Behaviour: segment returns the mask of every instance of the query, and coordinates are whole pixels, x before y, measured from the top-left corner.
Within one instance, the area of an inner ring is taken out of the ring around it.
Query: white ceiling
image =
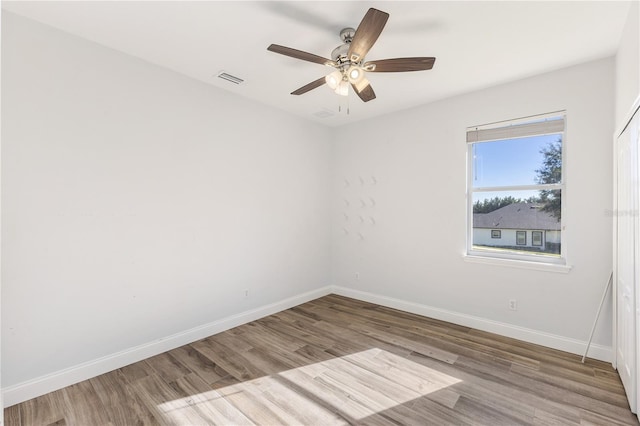
[[[336,126],[401,110],[448,97],[615,54],[630,5],[629,1],[404,1],[278,2],[256,1],[70,1],[64,2],[2,1],[3,9],[47,24],[245,97],[329,126]],[[369,73],[368,77],[378,98],[365,104],[352,92],[348,98],[339,97],[324,85],[301,96],[291,96],[290,92],[330,72],[331,68],[269,52],[265,49],[273,42],[329,58],[332,50],[340,44],[339,31],[348,26],[356,28],[370,6],[391,14],[386,27],[367,56],[368,60],[413,56],[433,56],[437,58],[433,70],[403,73]],[[240,86],[215,77],[222,70],[246,80]]]

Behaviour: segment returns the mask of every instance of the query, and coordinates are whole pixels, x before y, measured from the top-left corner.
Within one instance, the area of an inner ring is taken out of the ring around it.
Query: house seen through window
[[[564,112],[544,115],[467,128],[468,158],[468,232],[467,253],[473,255],[538,261],[552,263],[563,263],[562,248],[562,196],[564,188],[563,173]]]

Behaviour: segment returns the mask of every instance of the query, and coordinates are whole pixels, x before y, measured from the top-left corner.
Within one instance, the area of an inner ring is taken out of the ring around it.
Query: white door
[[[636,369],[637,354],[636,349],[636,249],[637,233],[636,225],[638,202],[638,154],[637,139],[632,137],[630,125],[617,140],[617,191],[616,214],[617,220],[616,257],[616,281],[617,325],[616,338],[617,342],[616,355],[616,364],[628,398],[631,410],[636,413],[636,382],[637,378]]]
[[[635,301],[636,314],[635,319],[635,357],[636,361],[635,366],[636,370],[635,381],[635,399],[636,403],[633,407],[633,412],[637,413],[640,408],[640,394],[638,387],[640,384],[640,350],[639,346],[640,342],[640,114],[637,110],[635,115],[628,127],[630,139],[629,143],[632,148],[632,153],[635,160],[635,173],[633,177],[631,190],[635,197],[634,204],[634,209],[629,216],[632,218],[634,226],[634,256],[632,261],[634,265]]]

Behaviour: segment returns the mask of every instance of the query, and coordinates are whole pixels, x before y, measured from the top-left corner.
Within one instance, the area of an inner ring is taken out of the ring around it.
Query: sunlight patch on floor
[[[378,348],[364,351],[294,369],[164,403],[157,406],[169,422],[179,424],[187,419],[200,418],[200,422],[227,424],[270,424],[277,423],[298,424],[346,424],[345,420],[335,413],[339,412],[350,419],[358,420],[441,390],[460,382],[458,379]]]

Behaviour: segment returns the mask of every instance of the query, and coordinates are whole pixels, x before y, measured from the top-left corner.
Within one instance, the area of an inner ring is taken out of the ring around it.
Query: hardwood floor
[[[619,377],[609,364],[589,359],[583,365],[578,356],[460,326],[338,296],[331,295],[227,331],[74,385],[8,408],[4,412],[6,425],[253,425],[335,425],[352,424],[377,425],[638,425],[637,419],[629,410]]]

